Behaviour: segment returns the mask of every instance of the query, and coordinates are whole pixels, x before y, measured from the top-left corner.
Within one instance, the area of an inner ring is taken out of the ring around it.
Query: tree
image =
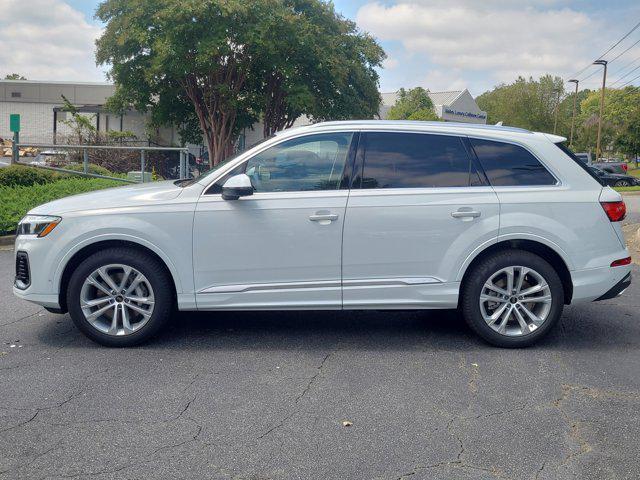
[[[389,109],[387,116],[390,120],[439,120],[435,113],[433,103],[426,90],[420,87],[418,87],[407,90],[403,88],[398,91],[398,99],[395,105]]]
[[[111,65],[110,75],[116,83],[116,92],[108,105],[117,111],[132,108],[150,112],[152,121],[157,125],[173,123],[178,126],[183,141],[205,136],[211,164],[215,165],[228,156],[240,132],[264,115],[266,135],[289,126],[302,114],[318,119],[373,115],[380,103],[375,69],[385,56],[382,50],[369,36],[358,33],[354,24],[339,17],[331,5],[319,0],[208,0],[106,0],[99,6],[96,16],[107,25],[97,44],[96,62]]]
[[[265,48],[259,69],[257,90],[260,94],[263,104],[264,137],[291,126],[298,117],[306,115],[315,121],[352,118],[372,118],[378,114],[381,100],[378,90],[378,74],[376,69],[385,57],[385,53],[373,38],[359,31],[354,23],[339,16],[331,3],[315,0],[283,0],[284,8],[280,10],[278,15],[273,15],[273,30],[280,32]]]
[[[553,132],[556,119],[556,108],[560,108],[558,112],[558,127],[555,131],[565,133],[567,129],[566,123],[568,104],[562,101],[565,97],[564,83],[562,78],[545,75],[536,80],[519,77],[512,84],[501,84],[490,91],[482,94],[476,100],[481,109],[487,111],[488,123],[496,123],[502,121],[506,125],[518,127],[536,131]]]
[[[629,116],[625,125],[615,141],[616,146],[624,153],[631,156],[635,159],[637,167],[638,162],[638,157],[640,154],[640,106],[638,106]]]
[[[8,74],[3,78],[6,80],[27,80],[27,78],[17,73],[10,73],[12,74]]]

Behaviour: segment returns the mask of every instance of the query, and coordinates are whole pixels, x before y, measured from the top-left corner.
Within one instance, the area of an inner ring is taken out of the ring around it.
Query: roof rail
[[[432,121],[386,120],[347,120],[345,121],[331,121],[318,123],[307,126],[308,129],[329,128],[339,126],[383,126],[387,125],[392,126],[426,126],[434,128],[448,128],[453,127],[471,129],[501,131],[507,131],[523,133],[533,133],[530,131],[522,128],[497,125],[473,124],[469,123],[455,122]]]

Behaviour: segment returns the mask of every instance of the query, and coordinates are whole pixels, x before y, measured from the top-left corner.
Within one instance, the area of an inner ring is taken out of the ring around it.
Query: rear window
[[[472,138],[470,140],[481,165],[485,172],[492,186],[539,186],[554,185],[558,182],[531,153],[522,147],[513,144]]]
[[[568,156],[581,168],[586,172],[601,185],[605,186],[606,184],[603,179],[598,176],[595,171],[591,168],[579,157],[564,143],[556,143],[555,145]]]

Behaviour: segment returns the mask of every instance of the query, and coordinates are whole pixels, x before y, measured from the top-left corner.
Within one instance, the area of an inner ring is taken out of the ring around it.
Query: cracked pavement
[[[636,282],[620,299],[566,308],[559,327],[538,346],[521,351],[491,348],[475,338],[455,312],[300,312],[181,314],[157,340],[140,348],[121,350],[101,348],[78,333],[68,316],[52,315],[11,295],[13,260],[9,250],[0,253],[0,479],[92,478],[96,479],[179,478],[202,479],[464,479],[633,479],[640,470],[638,443],[640,436],[640,288]]]

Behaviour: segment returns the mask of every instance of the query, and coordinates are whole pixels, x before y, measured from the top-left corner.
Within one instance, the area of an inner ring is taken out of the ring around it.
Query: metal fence
[[[39,144],[13,143],[13,150],[12,163],[20,164],[50,170],[87,177],[112,179],[129,183],[143,183],[150,178],[147,171],[147,154],[154,152],[179,152],[179,179],[190,177],[189,166],[189,153],[187,148],[173,147],[108,146],[84,145]],[[135,178],[114,177],[89,172],[90,166],[89,151],[117,151],[140,152],[140,171],[126,172],[129,174],[133,173]],[[48,149],[56,152],[65,150],[82,153],[82,171],[74,170],[57,166],[48,165],[45,159],[37,160],[42,153]],[[20,149],[36,149],[39,153],[34,157],[22,157],[24,161],[21,161]]]

